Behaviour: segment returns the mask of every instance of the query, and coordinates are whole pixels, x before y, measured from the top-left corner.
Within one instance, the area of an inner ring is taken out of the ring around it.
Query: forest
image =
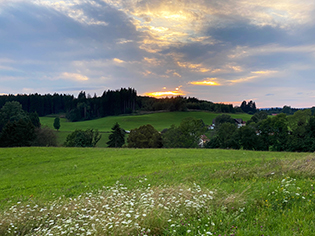
[[[239,108],[234,108],[232,104],[215,103],[194,98],[181,97],[161,98],[159,99],[151,97],[137,95],[137,91],[132,88],[122,88],[119,90],[112,90],[104,91],[102,96],[92,96],[82,91],[79,93],[77,98],[72,95],[60,94],[54,93],[53,95],[49,94],[41,95],[36,93],[28,95],[24,94],[16,95],[4,95],[0,96],[0,109],[7,102],[16,101],[20,103],[24,111],[30,113],[35,112],[40,116],[44,116],[52,114],[57,114],[64,113],[69,121],[80,121],[93,119],[103,117],[124,114],[129,114],[138,111],[185,111],[188,109],[210,111],[224,113],[244,112]],[[250,110],[254,113],[256,111]]]

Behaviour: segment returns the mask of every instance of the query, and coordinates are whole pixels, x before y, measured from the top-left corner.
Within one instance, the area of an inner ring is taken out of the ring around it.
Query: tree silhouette
[[[112,130],[110,135],[109,136],[109,141],[107,143],[108,147],[122,147],[125,143],[125,131],[121,128],[120,127],[118,123],[116,121],[116,124],[111,128]]]
[[[54,128],[58,131],[59,130],[61,125],[60,124],[60,119],[61,118],[57,117],[54,119],[54,123],[53,124]]]

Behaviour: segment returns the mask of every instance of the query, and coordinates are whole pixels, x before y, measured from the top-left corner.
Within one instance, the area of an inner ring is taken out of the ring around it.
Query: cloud
[[[190,69],[190,70],[203,73],[211,71],[211,69],[210,68],[206,68],[201,64],[195,64],[187,62],[179,62],[178,60],[177,64],[179,67],[186,68]]]
[[[72,80],[79,81],[86,81],[90,79],[86,76],[76,73],[71,73],[66,72],[62,73],[59,77],[62,79]]]
[[[314,2],[303,0],[266,0],[262,1],[234,0],[184,0],[171,2],[164,0],[89,0],[57,1],[45,0],[0,1],[0,33],[1,43],[0,76],[2,93],[17,93],[25,88],[48,92],[63,91],[75,92],[86,85],[86,90],[102,94],[103,89],[126,87],[135,87],[140,94],[150,91],[159,91],[155,88],[174,87],[183,83],[182,93],[203,99],[217,102],[228,101],[241,101],[247,98],[257,98],[257,103],[281,103],[287,99],[296,99],[296,105],[310,100],[315,94],[312,90],[315,58],[314,32],[315,28]],[[302,95],[295,95],[296,91],[304,91]],[[161,91],[176,92],[175,88]],[[213,87],[214,82],[221,85]],[[265,94],[276,94],[269,97]],[[63,79],[62,83],[57,79]]]
[[[218,79],[216,78],[206,78],[205,80],[201,81],[195,81],[189,82],[189,84],[194,85],[209,86],[218,86],[222,85],[218,82],[217,83]]]
[[[120,64],[124,63],[126,62],[117,58],[114,58],[113,61]]]

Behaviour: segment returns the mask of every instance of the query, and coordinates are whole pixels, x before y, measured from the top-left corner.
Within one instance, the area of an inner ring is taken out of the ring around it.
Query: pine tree
[[[122,147],[125,143],[125,131],[121,128],[120,127],[118,123],[117,123],[110,129],[112,129],[111,134],[109,136],[109,141],[107,143],[108,147]]]

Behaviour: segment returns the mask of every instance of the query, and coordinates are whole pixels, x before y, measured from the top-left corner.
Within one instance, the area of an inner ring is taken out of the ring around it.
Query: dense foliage
[[[145,125],[138,127],[140,128],[133,129],[131,130],[127,140],[128,142],[128,147],[131,148],[161,148],[162,146],[162,139],[161,135],[153,126],[148,124],[149,125]]]
[[[162,137],[163,139],[163,147],[170,148],[196,148],[199,146],[200,140],[201,135],[203,135],[207,129],[203,121],[199,119],[189,118],[185,118],[177,128],[175,125],[173,125],[163,133]]]
[[[57,144],[55,135],[52,130],[46,127],[41,127],[40,121],[37,112],[28,113],[23,110],[21,104],[15,101],[7,102],[0,110],[0,146],[3,147],[30,146],[56,146]]]
[[[264,111],[257,113],[247,122],[246,126],[237,129],[235,124],[227,121],[219,126],[216,126],[214,133],[214,137],[207,143],[206,147],[211,148],[228,148],[237,149],[242,148],[248,150],[259,150],[266,151],[270,150],[275,151],[282,151],[315,152],[315,116],[311,114],[311,110],[301,110],[290,116],[282,113],[272,117],[267,117],[267,113]]]
[[[65,141],[64,146],[69,147],[95,147],[97,143],[101,138],[101,136],[98,131],[98,130],[93,131],[93,129],[88,129],[84,131],[82,130],[76,130],[67,136],[66,143]]]

